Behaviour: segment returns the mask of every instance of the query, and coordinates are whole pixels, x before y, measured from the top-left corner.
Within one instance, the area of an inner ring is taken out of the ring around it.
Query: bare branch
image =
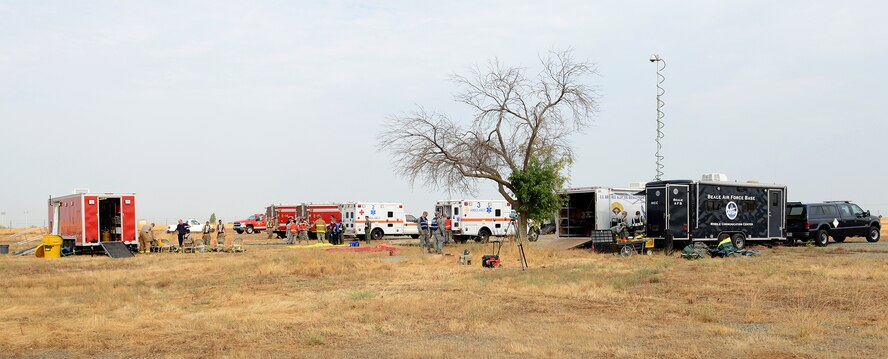
[[[428,111],[420,106],[416,111],[390,117],[378,137],[381,149],[392,153],[398,173],[410,179],[413,184],[419,181],[432,188],[458,188],[463,192],[476,192],[478,180],[493,180],[503,197],[514,203],[514,188],[508,179],[512,171],[526,169],[531,158],[542,155],[556,157],[572,155],[568,141],[571,133],[582,131],[598,108],[598,95],[594,89],[585,84],[586,77],[598,73],[594,64],[574,61],[571,50],[550,52],[546,58],[541,58],[542,69],[532,82],[525,76],[526,68],[506,66],[497,59],[490,61],[485,68],[473,67],[467,75],[454,75],[450,78],[462,89],[453,98],[458,102],[467,105],[475,114],[469,123],[457,123],[443,114]]]

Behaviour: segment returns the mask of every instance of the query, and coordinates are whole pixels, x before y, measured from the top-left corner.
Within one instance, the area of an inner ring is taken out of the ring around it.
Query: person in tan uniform
[[[146,253],[150,251],[150,244],[153,239],[153,234],[152,230],[153,230],[154,223],[145,223],[140,230],[138,239],[139,241],[139,249],[140,253]]]
[[[211,229],[211,225],[209,221],[206,221],[206,222],[203,229],[202,236],[202,241],[204,246],[209,246],[212,239],[211,233],[214,231]]]
[[[317,238],[317,243],[324,243],[325,241],[326,234],[327,230],[327,223],[319,216],[317,220],[314,222],[315,226]]]

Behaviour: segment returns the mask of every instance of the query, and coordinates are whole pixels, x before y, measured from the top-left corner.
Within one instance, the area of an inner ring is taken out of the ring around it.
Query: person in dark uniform
[[[185,235],[189,233],[190,226],[186,222],[185,224],[181,218],[178,222],[176,229],[180,249],[183,246],[184,242]]]

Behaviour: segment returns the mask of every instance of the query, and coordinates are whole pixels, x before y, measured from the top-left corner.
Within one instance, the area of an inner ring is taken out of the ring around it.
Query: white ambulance
[[[415,223],[408,225],[407,216],[402,203],[356,202],[340,204],[339,208],[342,216],[343,232],[344,236],[364,238],[365,232],[365,219],[369,218],[372,224],[371,237],[374,241],[381,239],[385,236],[401,236],[408,235],[418,237],[418,228]]]
[[[512,223],[512,219],[517,217],[509,202],[504,200],[485,200],[470,199],[466,200],[442,200],[437,202],[435,211],[451,217],[454,240],[463,242],[469,239],[476,239],[486,243],[492,236],[501,238],[516,233],[516,223]],[[528,232],[532,234],[539,234],[534,228]]]

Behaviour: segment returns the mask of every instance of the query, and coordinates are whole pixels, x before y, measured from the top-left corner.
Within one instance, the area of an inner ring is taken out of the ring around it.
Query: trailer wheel
[[[253,234],[254,232],[254,230],[252,226],[247,226],[246,229],[246,233],[249,234]]]
[[[376,240],[380,240],[383,238],[384,234],[384,233],[381,229],[377,228],[376,228],[371,231],[371,239]]]
[[[814,239],[814,242],[816,246],[824,247],[828,244],[829,236],[829,234],[827,230],[821,229],[819,230],[818,230]]]
[[[634,253],[634,249],[630,246],[625,246],[620,249],[620,255],[624,257],[629,257],[633,255]]]
[[[733,245],[736,249],[744,249],[745,247],[746,237],[745,235],[741,233],[736,233],[738,234],[734,234],[731,238],[731,241]]]
[[[871,243],[874,243],[879,241],[880,237],[880,228],[875,226],[872,226],[869,231],[867,235],[866,240]]]
[[[794,246],[796,242],[796,241],[794,238],[788,237],[783,241],[783,245],[786,246]]]
[[[490,230],[486,228],[482,228],[479,232],[477,237],[477,241],[480,243],[485,243],[489,242],[489,237],[490,239],[491,234]]]
[[[839,243],[841,243],[845,241],[846,237],[844,236],[834,236],[833,238],[834,242]]]

